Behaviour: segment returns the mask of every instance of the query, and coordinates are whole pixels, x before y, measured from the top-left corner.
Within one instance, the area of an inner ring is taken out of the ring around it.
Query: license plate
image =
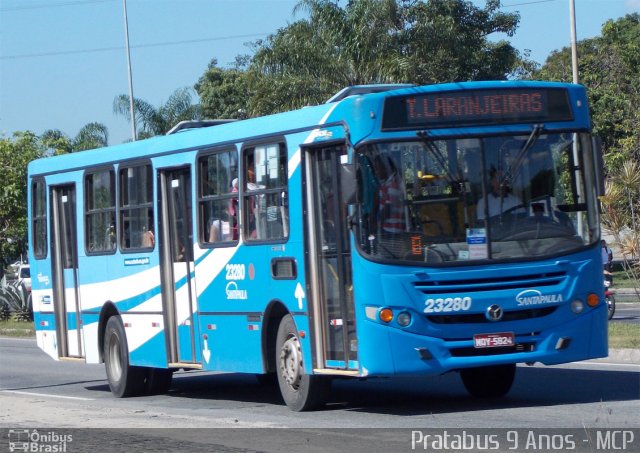
[[[504,333],[478,334],[474,335],[474,348],[480,348],[507,347],[514,346],[515,342],[515,338],[513,332],[508,332]]]

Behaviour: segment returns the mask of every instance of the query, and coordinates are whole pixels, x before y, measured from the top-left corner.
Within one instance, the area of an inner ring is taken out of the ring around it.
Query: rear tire
[[[108,319],[105,332],[104,345],[104,360],[109,386],[113,395],[120,398],[140,395],[144,389],[145,379],[145,370],[140,367],[131,366],[129,363],[129,354],[125,331],[121,320],[119,316],[113,316]]]
[[[287,315],[281,320],[278,330],[276,345],[276,362],[278,367],[277,374],[278,382],[282,396],[287,406],[294,411],[303,411],[312,410],[324,405],[329,394],[331,383],[329,379],[323,376],[310,375],[305,373],[299,337],[293,319],[291,315]]]
[[[502,397],[508,393],[512,386],[515,376],[516,364],[509,364],[463,369],[459,371],[464,385],[469,394],[477,398],[498,398]]]

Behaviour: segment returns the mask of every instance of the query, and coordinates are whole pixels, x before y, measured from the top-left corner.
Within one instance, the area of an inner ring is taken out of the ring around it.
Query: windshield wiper
[[[518,152],[517,156],[509,167],[507,172],[504,174],[499,182],[501,186],[507,183],[513,183],[517,178],[520,172],[527,153],[540,136],[544,129],[544,125],[540,124],[536,124],[526,141]]]

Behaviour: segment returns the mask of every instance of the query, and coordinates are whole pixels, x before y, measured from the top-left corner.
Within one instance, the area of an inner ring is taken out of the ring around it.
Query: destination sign
[[[540,89],[516,88],[518,89],[490,89],[429,93],[390,98],[386,100],[383,115],[383,130],[428,127],[449,127],[494,124],[507,124],[533,122],[570,121],[573,117],[566,90],[554,88]]]

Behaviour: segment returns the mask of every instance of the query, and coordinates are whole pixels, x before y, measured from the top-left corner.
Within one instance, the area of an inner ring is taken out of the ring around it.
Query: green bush
[[[33,321],[33,313],[31,293],[26,290],[24,284],[16,285],[9,284],[0,288],[0,307],[1,313],[8,312],[12,315],[9,316],[18,321]]]

